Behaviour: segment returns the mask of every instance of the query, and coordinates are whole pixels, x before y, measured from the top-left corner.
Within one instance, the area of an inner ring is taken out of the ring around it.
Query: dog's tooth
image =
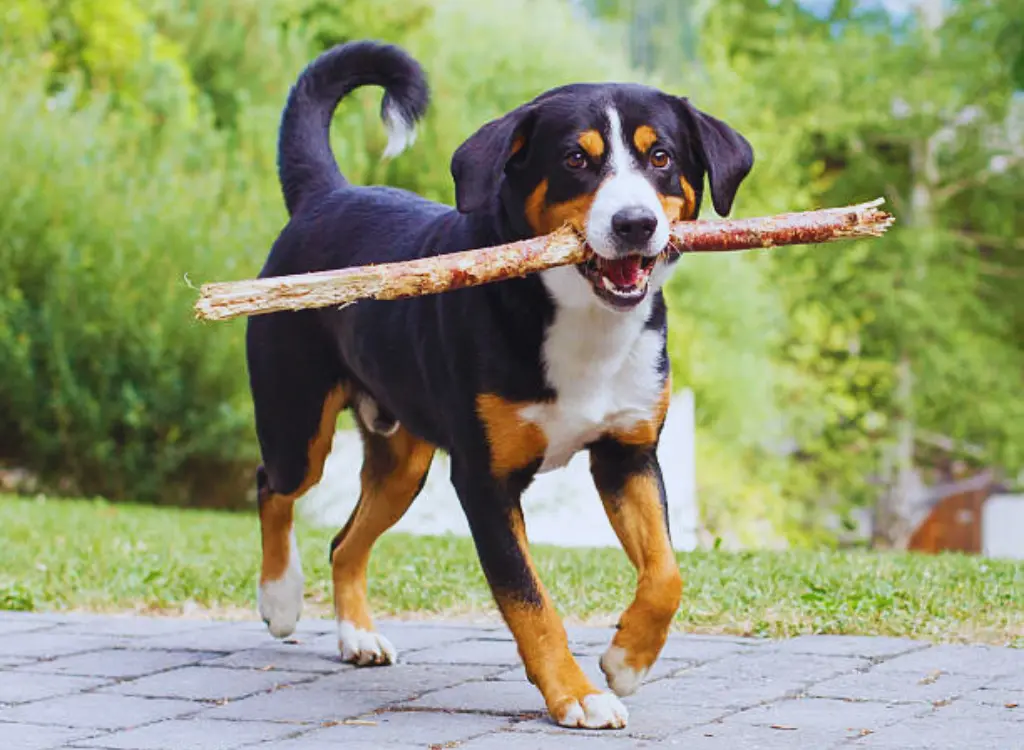
[[[601,279],[603,287],[607,290],[614,293],[617,292],[615,285],[611,282],[609,278],[605,276],[602,276]]]

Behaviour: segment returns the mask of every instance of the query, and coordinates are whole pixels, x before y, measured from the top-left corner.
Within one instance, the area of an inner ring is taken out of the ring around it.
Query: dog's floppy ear
[[[451,173],[455,182],[456,204],[460,213],[470,213],[480,208],[496,193],[505,167],[511,157],[524,145],[533,116],[534,108],[532,104],[526,104],[503,116],[484,125],[456,150],[451,161]]]
[[[692,105],[686,97],[680,97],[678,101],[683,111],[684,122],[691,123],[696,136],[698,156],[703,160],[709,183],[714,207],[717,214],[724,217],[729,214],[740,183],[747,177],[753,166],[754,157],[752,147],[746,139],[724,122],[702,112]]]

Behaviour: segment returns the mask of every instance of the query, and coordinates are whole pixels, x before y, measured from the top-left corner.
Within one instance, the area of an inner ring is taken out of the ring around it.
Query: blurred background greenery
[[[353,182],[393,184],[451,203],[450,154],[476,127],[549,87],[576,80],[636,80],[683,95],[738,128],[754,145],[758,161],[733,214],[747,216],[886,198],[899,223],[884,240],[684,260],[669,290],[675,384],[695,390],[698,415],[699,490],[705,527],[755,545],[767,530],[794,544],[835,543],[855,510],[877,508],[883,545],[901,543],[900,511],[914,482],[935,483],[987,468],[1011,486],[1024,464],[1024,27],[1024,0],[889,0],[877,4],[839,0],[401,0],[4,0],[0,13],[0,466],[26,471],[44,491],[223,507],[248,503],[256,451],[242,350],[242,322],[201,325],[192,320],[193,282],[251,277],[286,219],[275,173],[276,126],[288,87],[311,56],[345,39],[376,38],[403,44],[424,64],[433,90],[432,106],[414,149],[384,164],[378,90],[363,90],[341,107],[333,125],[337,160]]]

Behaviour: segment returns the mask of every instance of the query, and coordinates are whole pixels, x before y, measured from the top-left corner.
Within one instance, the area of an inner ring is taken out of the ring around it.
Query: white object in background
[[[982,509],[982,553],[988,557],[999,558],[1024,559],[1024,495],[993,495],[986,500]]]
[[[620,545],[605,515],[589,471],[589,456],[581,451],[563,468],[537,476],[522,499],[529,541],[570,547]],[[691,551],[697,544],[698,513],[696,500],[694,399],[691,391],[685,390],[673,395],[659,445],[659,456],[668,495],[670,526],[674,548]],[[300,502],[299,511],[304,518],[319,526],[342,527],[347,519],[359,495],[359,473],[362,457],[358,434],[354,431],[339,431],[325,466],[323,478]],[[469,536],[469,528],[449,478],[448,457],[439,453],[435,458],[422,492],[394,529],[420,535],[453,533],[458,536]]]

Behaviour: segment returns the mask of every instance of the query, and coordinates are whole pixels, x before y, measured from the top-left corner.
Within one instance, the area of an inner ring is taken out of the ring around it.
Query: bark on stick
[[[347,305],[363,299],[391,300],[433,294],[527,275],[558,266],[584,262],[591,253],[579,236],[566,227],[550,234],[510,244],[427,257],[421,259],[279,277],[204,284],[195,307],[196,317],[202,320],[220,320],[285,311]],[[891,225],[894,217],[878,208],[883,202],[882,198],[852,206],[745,219],[678,222],[672,225],[669,253],[719,252],[792,245],[825,243],[839,240],[881,236]]]

